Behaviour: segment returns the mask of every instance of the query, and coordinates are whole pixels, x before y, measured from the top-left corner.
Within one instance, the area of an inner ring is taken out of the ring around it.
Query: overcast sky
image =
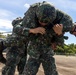
[[[37,2],[40,2],[45,1],[43,0],[0,0],[0,32],[5,32],[12,31],[12,25],[11,24],[12,20],[16,18],[17,17],[23,17],[25,12],[27,11],[30,5]],[[76,0],[45,0],[46,1],[50,2],[51,3],[57,8],[65,12],[71,16],[73,20],[74,23],[76,20]],[[70,37],[69,38],[67,41],[65,41],[66,44],[75,43],[76,45],[76,40],[75,36],[71,35],[68,33],[64,34]]]

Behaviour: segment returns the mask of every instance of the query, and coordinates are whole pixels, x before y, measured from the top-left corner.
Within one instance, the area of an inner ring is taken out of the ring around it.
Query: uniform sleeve
[[[63,31],[66,32],[67,32],[71,31],[73,27],[73,23],[71,17],[67,15],[63,15],[65,16],[61,19],[60,24],[63,24]]]
[[[73,26],[73,22],[71,17],[67,14],[59,10],[57,10],[57,18],[58,24],[63,24],[63,32],[68,32],[72,30]]]
[[[22,26],[23,30],[22,34],[26,36],[30,35],[29,34],[29,32],[30,28],[34,28],[37,27],[36,21],[37,23],[36,18],[36,13],[35,15],[36,10],[36,7],[30,7],[27,12],[26,12],[24,17],[23,20],[23,28]]]

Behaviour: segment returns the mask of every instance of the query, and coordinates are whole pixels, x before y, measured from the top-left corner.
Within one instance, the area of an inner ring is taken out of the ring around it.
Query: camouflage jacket
[[[56,24],[63,24],[63,32],[70,32],[71,31],[73,27],[73,23],[72,19],[69,15],[58,9],[56,9],[56,14],[57,14],[56,18],[53,22],[54,26]]]
[[[30,7],[25,14],[24,18],[23,19],[23,24],[24,30],[28,31],[30,27],[31,28],[34,28],[39,26],[38,21],[38,19],[36,15],[38,7],[42,4],[39,3],[37,3],[30,6]],[[69,31],[68,32],[72,30],[73,25],[72,18],[70,16],[63,12],[57,9],[56,10],[56,18],[53,22],[52,24],[54,25],[57,24],[63,24],[63,31],[65,32]],[[28,32],[24,32],[26,33]],[[25,34],[25,35],[26,35],[27,34]]]
[[[25,36],[25,37],[29,37],[30,35],[32,35],[31,37],[33,37],[34,34],[29,34],[29,30],[30,28],[36,28],[36,27],[39,27],[40,26],[38,22],[38,18],[37,18],[36,13],[37,13],[37,10],[39,6],[43,3],[36,3],[30,6],[30,8],[27,10],[23,19],[22,27],[19,27],[18,25],[16,31],[18,33]],[[56,19],[54,20],[52,24],[55,25],[55,24],[63,24],[63,32],[68,32],[68,31],[71,31],[72,28],[73,27],[72,20],[70,16],[63,12],[57,9],[56,9]],[[45,37],[46,38],[48,37],[50,40],[55,35],[54,31],[52,30],[52,27],[50,26],[50,30],[49,31],[47,31],[47,34],[44,35],[47,35],[48,34],[49,36]],[[38,35],[36,35],[34,36],[36,38],[37,36],[40,36],[43,37],[41,35],[38,34]],[[64,38],[62,36],[58,38]],[[48,34],[48,32],[51,32]],[[33,40],[34,38],[32,38]],[[61,40],[59,39],[59,40]],[[52,31],[51,31],[52,30]],[[53,31],[53,32],[52,31]],[[50,35],[49,34],[50,34]],[[50,37],[50,38],[49,37]],[[30,39],[31,39],[31,38]],[[47,39],[48,40],[48,39]],[[51,41],[51,40],[50,41]]]

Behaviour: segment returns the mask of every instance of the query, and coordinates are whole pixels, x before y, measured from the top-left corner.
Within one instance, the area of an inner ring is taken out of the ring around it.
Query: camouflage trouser
[[[48,50],[44,48],[43,51],[41,48],[39,52],[37,49],[39,48],[35,49],[35,46],[33,50],[32,48],[29,53],[30,53],[30,55],[25,67],[22,75],[36,75],[38,71],[40,64],[42,63],[43,68],[44,70],[44,74],[47,75],[58,75],[57,71],[56,70],[55,60],[52,53],[53,50]],[[34,53],[35,53],[35,54],[34,55]]]
[[[16,65],[19,72],[19,74],[22,74],[26,61],[27,57],[27,51],[25,45],[25,43],[21,42],[23,41],[18,38],[16,39],[14,38],[12,39],[15,39],[14,42],[11,42],[11,47],[9,47],[9,49],[6,55],[6,60],[7,60],[6,64],[3,68],[2,71],[2,75],[14,75],[15,73]]]
[[[7,61],[5,66],[4,66],[2,71],[2,75],[14,75],[16,67],[17,66],[19,74],[21,74],[23,71],[26,61],[27,55],[26,57],[25,53],[19,54],[20,53],[15,50],[19,50],[15,47],[16,48],[12,47],[11,48],[8,52],[6,56]]]

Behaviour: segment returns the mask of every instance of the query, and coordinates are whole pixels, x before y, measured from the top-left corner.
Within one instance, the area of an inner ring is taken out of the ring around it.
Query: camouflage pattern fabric
[[[27,57],[27,53],[26,49],[25,44],[22,38],[18,37],[20,36],[11,35],[6,41],[8,41],[3,43],[7,46],[8,46],[8,51],[6,55],[6,60],[7,60],[6,64],[3,68],[2,73],[2,75],[14,75],[16,66],[18,66],[19,75],[20,74],[21,74],[24,68],[26,61]]]
[[[41,63],[42,63],[42,64],[44,71],[45,75],[52,75],[50,74],[54,75],[58,75],[57,71],[56,70],[55,59],[53,58],[54,52],[51,48],[51,40],[52,36],[56,35],[54,31],[51,29],[50,30],[46,27],[48,26],[45,26],[46,30],[46,34],[43,35],[39,34],[35,35],[31,35],[30,41],[28,45],[27,49],[29,56],[29,58],[25,67],[24,71],[22,75],[36,75],[38,71],[38,69]]]
[[[45,74],[46,75],[58,75],[57,70],[56,72],[56,67],[54,58],[53,57],[54,53],[52,49],[50,47],[52,37],[56,35],[57,36],[54,32],[55,31],[51,30],[53,25],[58,24],[63,24],[63,33],[69,31],[71,31],[72,27],[72,21],[71,17],[70,17],[65,13],[63,13],[63,12],[56,9],[56,14],[53,15],[57,15],[56,16],[53,21],[48,28],[46,27],[45,26],[46,31],[47,31],[45,35],[36,34],[38,35],[31,34],[29,33],[29,29],[34,28],[40,27],[41,25],[37,22],[39,21],[39,17],[37,15],[38,13],[37,12],[39,7],[43,4],[45,3],[43,1],[42,3],[38,3],[31,5],[29,9],[27,10],[23,19],[23,23],[22,27],[17,27],[18,34],[19,32],[20,34],[26,36],[24,37],[29,37],[29,42],[27,50],[28,48],[28,54],[30,55],[26,65],[24,71],[22,75],[36,75],[37,72],[41,62],[43,65],[44,70]],[[46,21],[49,21],[47,20],[45,20],[46,19],[47,19],[46,17],[43,19]],[[41,17],[44,16],[43,14]]]
[[[52,23],[55,18],[56,18],[56,11],[55,7],[51,4],[47,2],[44,1],[43,3],[40,3],[38,9],[36,10],[36,14],[39,21],[45,23]]]
[[[27,51],[28,49],[29,58],[26,65],[24,70],[23,75],[36,75],[38,71],[38,69],[41,63],[42,63],[42,64],[44,71],[45,75],[52,75],[50,74],[54,75],[58,75],[56,70],[55,59],[53,57],[54,53],[53,50],[49,47],[50,46],[46,44],[46,42],[41,41],[39,37],[39,41],[38,39],[34,40],[31,42],[30,41]],[[36,42],[36,40],[37,40],[37,41]]]
[[[31,28],[39,27],[41,25],[38,22],[39,19],[38,19],[38,13],[40,14],[39,11],[38,11],[39,7],[41,7],[41,5],[49,4],[47,2],[44,1],[44,2],[41,3],[36,3],[30,6],[30,8],[26,11],[24,18],[23,18],[23,24],[22,24],[22,27],[19,26],[15,27],[15,29],[16,30],[15,33],[17,33],[17,34],[25,35],[27,37],[29,36],[29,30]],[[53,27],[53,25],[55,25],[55,24],[63,24],[63,34],[64,32],[70,32],[71,31],[74,25],[73,25],[72,18],[68,15],[62,11],[58,9],[55,9],[56,12],[56,14],[54,13],[54,15],[56,15],[56,16],[54,20],[52,23],[50,23],[50,26],[48,28],[50,28],[51,29]],[[51,7],[53,7],[54,10],[54,8],[51,4]],[[43,14],[41,17],[44,16]],[[47,18],[44,18],[47,19]],[[54,17],[52,16],[52,17]],[[34,18],[32,19],[32,18]],[[18,28],[16,29],[16,28]],[[50,5],[50,4],[49,5]],[[42,9],[43,10],[43,9]],[[38,12],[37,12],[38,11]]]
[[[14,75],[16,67],[16,65],[19,73],[20,74],[22,74],[24,67],[26,63],[27,55],[27,50],[26,47],[27,49],[26,44],[25,40],[26,42],[25,37],[17,35],[18,34],[14,33],[14,30],[11,35],[8,37],[6,39],[3,43],[7,48],[8,46],[8,50],[6,56],[6,60],[7,60],[6,64],[3,68],[2,71],[2,75]],[[14,29],[14,28],[13,27],[13,29]]]
[[[63,32],[70,32],[71,31],[73,27],[73,23],[72,19],[69,15],[58,9],[56,9],[57,14],[56,18],[53,22],[54,26],[56,24],[63,24]]]
[[[23,30],[22,27],[20,33],[21,33],[27,37],[30,35],[31,36],[30,40],[32,40],[28,45],[28,53],[30,56],[28,60],[24,70],[23,75],[36,75],[37,72],[40,65],[40,63],[45,64],[46,61],[48,63],[47,65],[43,65],[44,70],[45,74],[46,75],[58,75],[56,69],[55,61],[54,60],[53,55],[53,51],[49,46],[49,45],[51,42],[51,40],[54,35],[54,34],[57,35],[53,32],[55,31],[52,32],[51,28],[52,29],[51,25],[60,24],[63,24],[64,30],[63,28],[63,32],[70,31],[72,28],[72,21],[70,17],[69,19],[69,16],[61,11],[58,11],[56,8],[56,17],[53,21],[52,24],[50,24],[50,30],[48,30],[49,28],[48,29],[46,28],[47,29],[47,33],[44,35],[43,36],[38,34],[39,35],[29,34],[29,29],[31,28],[35,28],[40,26],[40,24],[38,22],[39,19],[36,13],[38,10],[38,8],[44,3],[37,3],[33,5],[31,5],[31,6],[27,11],[25,14],[24,18],[23,19]],[[40,61],[43,60],[44,62]],[[52,61],[52,64],[49,63],[51,63]]]
[[[51,42],[52,34],[49,33],[51,32],[55,33],[53,32],[55,31],[47,29],[47,26],[45,27],[47,30],[47,33],[46,34],[42,36],[42,35],[39,34],[37,35],[30,34],[30,37],[32,38],[29,39],[30,41],[28,45],[27,52],[28,50],[28,53],[30,56],[25,67],[24,71],[22,75],[36,75],[36,74],[41,63],[44,64],[46,65],[43,65],[44,70],[45,74],[45,75],[49,75],[53,74],[54,75],[58,75],[56,69],[56,67],[55,62],[53,57],[54,53],[53,50],[48,46],[51,46]],[[50,61],[49,62],[49,63],[46,62]],[[50,63],[52,64],[49,64]],[[49,69],[46,69],[47,68]]]

